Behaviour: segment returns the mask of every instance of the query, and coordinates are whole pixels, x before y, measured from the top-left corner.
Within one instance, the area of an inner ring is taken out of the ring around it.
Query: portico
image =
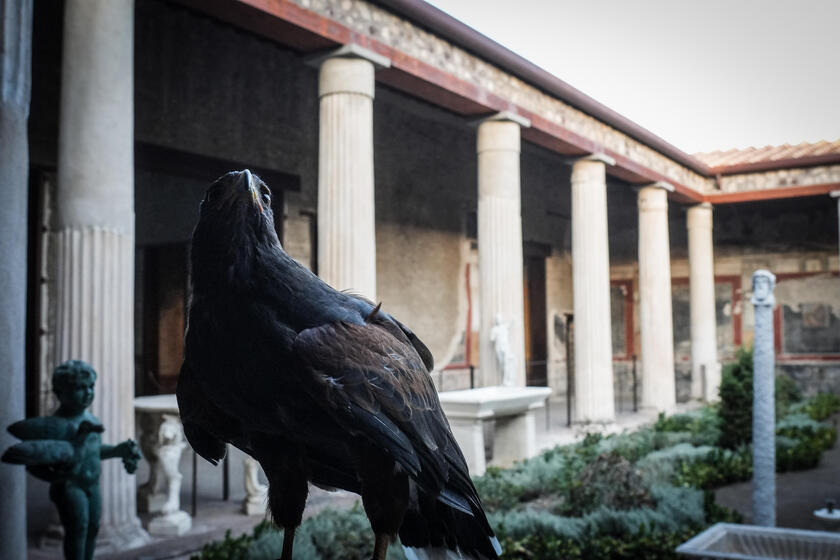
[[[102,375],[94,411],[107,426],[106,440],[133,436],[133,397],[165,392],[162,369],[143,357],[152,352],[164,354],[174,380],[179,355],[155,346],[183,334],[183,309],[188,295],[187,244],[207,179],[194,168],[262,169],[279,202],[275,211],[284,248],[331,284],[377,300],[429,344],[448,389],[466,388],[472,366],[477,387],[498,385],[504,377],[491,333],[498,323],[505,327],[514,386],[526,386],[526,370],[542,359],[553,396],[572,399],[573,422],[609,423],[616,419],[616,371],[638,357],[642,406],[670,411],[687,381],[675,378],[675,362],[690,355],[690,394],[679,398],[715,400],[720,363],[741,340],[740,265],[763,255],[736,255],[740,218],[725,210],[742,186],[725,175],[718,185],[707,167],[659,139],[611,118],[597,103],[555,79],[525,73],[477,46],[466,48],[455,38],[372,2],[356,13],[334,2],[330,10],[290,3],[100,0],[66,2],[63,62],[55,58],[61,48],[41,48],[35,65],[38,107],[60,106],[60,116],[41,109],[32,119],[30,175],[57,172],[55,196],[42,207],[50,232],[30,234],[30,262],[43,261],[45,274],[30,271],[31,285],[46,295],[33,315],[50,331],[32,343],[34,355],[52,363],[71,357],[89,360]],[[114,546],[128,547],[145,539],[136,516],[136,480],[116,471],[103,473],[107,533],[120,535]],[[792,273],[834,274],[838,270],[837,250],[820,245],[810,253],[786,248],[777,258]],[[787,189],[810,189],[824,198],[840,166],[831,164]],[[1,160],[20,158],[23,110],[1,116],[13,115],[17,142],[0,143]],[[10,380],[22,381],[23,329],[10,341]],[[9,263],[25,261],[22,227],[9,231]],[[22,323],[24,294],[10,289],[7,316]],[[8,203],[9,215],[25,216],[25,179],[18,178],[17,197]],[[37,26],[45,44],[56,9],[44,3]],[[0,408],[20,417],[23,388],[10,384],[17,408]],[[27,360],[29,378],[47,373],[37,360]],[[547,357],[525,360],[538,341],[545,345]],[[506,427],[543,421],[531,411]],[[619,301],[609,285],[612,279],[628,291]],[[786,177],[749,195],[776,190]],[[525,261],[543,275],[522,275]],[[534,447],[527,441],[504,458]],[[748,188],[760,178],[739,178]],[[47,400],[35,390],[26,400]],[[146,324],[147,313],[163,319]]]

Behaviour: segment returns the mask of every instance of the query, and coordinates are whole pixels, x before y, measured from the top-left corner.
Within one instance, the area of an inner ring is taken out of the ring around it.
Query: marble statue
[[[242,511],[247,515],[264,515],[266,510],[268,486],[260,482],[259,477],[259,471],[260,467],[259,462],[247,455],[244,461],[244,482],[246,494],[242,507]]]
[[[93,558],[96,538],[99,528],[101,513],[101,501],[99,481],[102,459],[121,458],[126,472],[134,473],[142,456],[136,443],[131,438],[116,445],[102,444],[101,437],[104,428],[98,419],[88,410],[94,397],[94,385],[98,375],[90,365],[82,361],[70,360],[59,365],[52,373],[52,387],[60,405],[53,415],[20,420],[7,428],[9,432],[23,441],[10,447],[1,457],[4,462],[26,465],[27,470],[34,476],[50,483],[49,496],[56,506],[65,532],[63,547],[65,558],[69,560],[89,560]]]
[[[147,529],[151,535],[162,536],[178,536],[190,530],[192,526],[192,518],[180,508],[180,493],[183,477],[179,469],[180,460],[186,444],[181,423],[177,414],[169,410],[138,415],[141,434],[139,441],[142,451],[149,464],[149,480],[138,488],[138,505],[141,511],[154,514],[148,524]],[[138,413],[141,408],[136,406]]]
[[[497,314],[495,323],[490,332],[489,337],[495,352],[497,369],[500,375],[502,386],[513,386],[515,377],[515,357],[510,347],[510,325],[504,321],[501,314]]]

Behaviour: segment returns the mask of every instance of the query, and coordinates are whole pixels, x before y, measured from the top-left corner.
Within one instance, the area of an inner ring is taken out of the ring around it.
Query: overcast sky
[[[429,0],[432,4],[689,153],[840,138],[840,0],[487,0]]]

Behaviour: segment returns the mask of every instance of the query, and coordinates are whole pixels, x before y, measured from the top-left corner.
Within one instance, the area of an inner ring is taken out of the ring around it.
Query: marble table
[[[138,508],[141,512],[153,514],[147,528],[150,534],[160,536],[177,536],[189,531],[192,525],[192,517],[180,508],[180,492],[183,475],[179,471],[180,459],[186,444],[176,398],[174,394],[138,397],[134,400],[140,446],[150,468],[149,480],[138,488]]]
[[[493,443],[493,463],[503,467],[511,466],[513,462],[534,456],[537,452],[535,411],[543,406],[553,390],[547,387],[521,387],[494,386],[475,389],[441,392],[439,396],[443,410],[449,421],[454,435],[464,454],[472,476],[482,475],[486,469],[484,432],[483,425],[486,420],[495,420],[495,433]]]

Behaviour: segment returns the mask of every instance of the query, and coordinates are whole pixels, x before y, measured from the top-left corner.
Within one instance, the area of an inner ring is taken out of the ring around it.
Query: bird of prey
[[[275,233],[269,188],[248,170],[226,174],[208,187],[191,244],[191,295],[185,344],[185,357],[178,382],[177,395],[186,438],[197,453],[214,464],[223,458],[228,441],[259,461],[269,481],[268,502],[274,522],[284,529],[282,560],[291,560],[295,527],[300,525],[310,482],[326,489],[340,488],[359,494],[375,535],[374,560],[384,560],[388,545],[398,535],[409,553],[480,559],[496,559],[501,551],[470,478],[464,457],[453,437],[429,375],[434,363],[430,351],[411,330],[368,300],[333,289],[285,253]]]

